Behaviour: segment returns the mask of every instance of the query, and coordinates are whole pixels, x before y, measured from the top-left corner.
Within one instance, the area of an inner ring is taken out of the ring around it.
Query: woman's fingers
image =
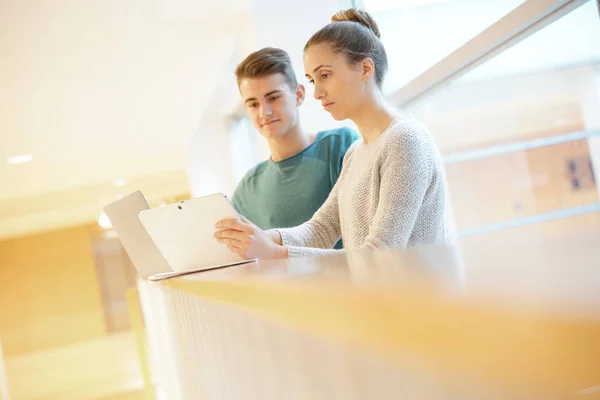
[[[217,222],[216,227],[219,230],[214,233],[214,236],[218,242],[224,244],[232,252],[243,258],[247,258],[246,254],[248,247],[252,242],[252,235],[255,235],[254,226],[246,218],[241,217],[242,221],[235,219],[227,219]]]
[[[236,239],[226,238],[220,238],[216,240],[218,241],[218,242],[226,245],[238,248],[242,248],[244,243]]]
[[[216,227],[218,229],[227,230],[227,229],[231,230],[235,230],[245,232],[252,232],[253,227],[249,224],[235,219],[226,219],[217,222]]]
[[[235,230],[227,229],[215,232],[214,237],[217,239],[228,239],[238,241],[244,243],[250,243],[250,238],[248,234],[244,232],[242,232]]]
[[[243,249],[236,247],[228,245],[227,246],[228,250],[233,253],[243,258],[245,258],[245,253]]]

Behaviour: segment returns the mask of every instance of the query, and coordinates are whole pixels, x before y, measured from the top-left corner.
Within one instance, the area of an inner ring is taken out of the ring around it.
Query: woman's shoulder
[[[428,131],[422,123],[410,116],[401,115],[394,119],[390,124],[385,133],[386,136],[392,138],[408,137],[420,135]]]
[[[392,121],[386,135],[389,139],[396,142],[409,141],[416,139],[425,139],[430,140],[431,136],[428,130],[422,123],[411,116],[402,115]]]
[[[386,133],[385,144],[383,148],[384,155],[399,158],[420,158],[424,157],[428,158],[434,155],[436,151],[436,146],[433,137],[423,124],[411,117],[401,117],[394,120]]]
[[[359,140],[354,141],[348,148],[344,156],[343,161],[344,164],[350,163],[353,156],[353,155],[361,145],[362,141],[362,139],[357,139]]]

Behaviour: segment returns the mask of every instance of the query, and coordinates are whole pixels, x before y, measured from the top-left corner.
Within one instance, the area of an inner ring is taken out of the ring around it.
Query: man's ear
[[[360,64],[359,66],[361,70],[361,76],[363,81],[367,81],[374,77],[375,73],[375,68],[373,60],[371,58],[367,57],[367,58],[363,59]]]
[[[295,93],[296,95],[296,104],[297,106],[301,106],[303,103],[305,99],[305,89],[304,85],[300,84],[299,83],[296,87]]]

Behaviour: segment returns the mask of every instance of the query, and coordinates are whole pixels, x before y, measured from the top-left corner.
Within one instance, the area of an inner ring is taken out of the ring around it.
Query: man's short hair
[[[237,82],[239,87],[243,79],[252,78],[257,78],[274,75],[279,73],[283,75],[291,89],[295,89],[298,83],[293,69],[291,60],[287,52],[278,48],[267,47],[252,53],[245,58],[237,67],[235,71]]]

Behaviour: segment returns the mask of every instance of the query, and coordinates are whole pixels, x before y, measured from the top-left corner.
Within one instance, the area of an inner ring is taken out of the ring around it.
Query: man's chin
[[[260,131],[260,132],[262,136],[268,139],[272,139],[284,136],[287,132],[284,130],[280,129],[274,130],[264,129]]]

